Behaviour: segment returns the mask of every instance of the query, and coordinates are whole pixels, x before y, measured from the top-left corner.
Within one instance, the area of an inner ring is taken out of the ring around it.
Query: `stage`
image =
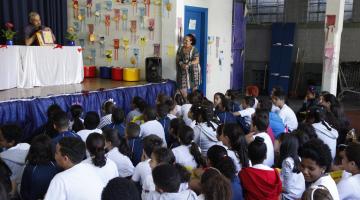
[[[138,82],[113,81],[108,79],[90,78],[92,79],[85,79],[81,84],[75,84],[52,86],[45,86],[26,89],[22,88],[17,88],[0,91],[0,124],[12,123],[16,123],[24,128],[24,140],[30,138],[36,129],[47,121],[46,111],[49,106],[55,103],[59,105],[64,111],[68,112],[71,105],[76,103],[82,105],[84,112],[95,111],[101,114],[101,104],[106,100],[110,98],[114,99],[116,105],[124,109],[127,114],[130,110],[131,101],[134,96],[139,96],[145,99],[147,103],[154,106],[157,94],[162,93],[172,96],[175,92],[176,88],[174,81],[168,80],[158,83],[148,83],[144,81]]]

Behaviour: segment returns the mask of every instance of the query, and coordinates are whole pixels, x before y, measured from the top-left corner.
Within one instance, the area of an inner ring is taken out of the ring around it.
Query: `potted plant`
[[[2,35],[6,40],[6,44],[9,45],[13,45],[13,39],[16,33],[16,32],[12,30],[14,26],[12,23],[8,22],[5,25],[6,29],[3,29],[2,31]]]
[[[69,27],[67,31],[67,33],[65,37],[68,41],[68,45],[71,46],[75,46],[75,40],[77,39],[77,35],[74,28],[73,27]]]

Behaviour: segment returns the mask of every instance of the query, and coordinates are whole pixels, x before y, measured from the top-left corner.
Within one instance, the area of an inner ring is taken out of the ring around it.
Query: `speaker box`
[[[147,57],[145,61],[146,67],[146,81],[151,82],[158,82],[162,80],[162,61],[160,57]]]

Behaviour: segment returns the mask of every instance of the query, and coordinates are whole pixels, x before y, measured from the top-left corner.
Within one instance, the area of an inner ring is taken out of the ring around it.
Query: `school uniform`
[[[78,135],[79,135],[82,140],[82,141],[86,142],[87,137],[92,133],[96,132],[97,133],[102,134],[102,130],[100,129],[96,129],[98,128],[90,130],[87,129],[81,130],[76,133]]]
[[[112,179],[119,176],[118,170],[116,164],[112,160],[108,158],[106,159],[106,163],[104,166],[100,167],[94,165],[92,161],[92,159],[91,157],[81,162],[84,163],[89,164],[94,167],[96,173],[102,180],[105,185]]]
[[[258,101],[256,97],[254,97],[254,104],[252,108],[256,109],[258,104]]]
[[[197,164],[194,157],[190,152],[190,149],[191,145],[181,145],[177,147],[172,149],[172,151],[175,157],[176,161],[176,163],[178,163],[180,164],[189,170],[193,170],[191,169],[197,168]]]
[[[96,200],[100,200],[102,191],[105,185],[101,178],[97,173],[95,169],[92,165],[85,163],[80,163],[62,172],[57,174],[52,180],[45,196],[45,200],[70,200],[74,199],[79,200],[90,200],[88,199]]]
[[[220,123],[224,124],[229,123],[236,123],[236,117],[230,112],[216,112],[216,114],[220,122]]]
[[[189,112],[192,106],[192,104],[185,104],[181,106],[181,114],[186,125],[189,126],[191,125],[192,121],[193,120],[189,118],[188,115]]]
[[[208,150],[211,146],[215,145],[219,142],[216,136],[216,130],[214,130],[213,127],[208,127],[207,123],[205,122],[206,123],[201,123],[197,125],[193,128],[194,130],[194,142],[200,146],[201,152],[205,157],[206,155]],[[215,128],[216,129],[217,127],[216,123],[210,122]]]
[[[116,164],[119,176],[125,178],[133,175],[134,169],[134,167],[129,157],[126,156],[119,152],[119,150],[117,147],[113,147],[107,154],[107,158],[108,158],[114,162]]]
[[[289,157],[282,161],[282,166],[280,175],[283,186],[283,191],[282,195],[287,199],[292,200],[301,199],[302,194],[305,190],[305,180],[303,175],[301,172],[297,173],[293,172],[293,171],[295,164],[293,158]]]
[[[334,200],[340,200],[339,195],[335,181],[333,180],[331,176],[327,174],[319,178],[318,180],[313,183],[312,183],[310,187],[312,188],[316,186],[323,186],[328,189],[333,199]]]
[[[70,137],[79,138],[81,137],[74,132],[72,131],[63,131],[65,132],[58,133],[58,134],[54,139],[53,137],[52,142],[53,149],[54,151],[57,144],[61,139],[65,137]]]
[[[112,114],[108,114],[104,116],[100,119],[100,122],[97,128],[100,129],[101,129],[107,125],[111,124],[112,122]]]
[[[130,158],[133,164],[133,166],[136,166],[140,161],[141,163],[141,159],[143,151],[143,142],[140,137],[138,137],[134,138],[128,139],[128,144],[130,149],[132,153],[131,158]]]
[[[278,113],[280,117],[283,121],[283,122],[287,128],[291,131],[297,130],[298,124],[297,118],[293,110],[285,104],[284,104],[282,108],[280,109]]]
[[[262,199],[271,200],[278,200],[282,190],[282,185],[279,174],[278,174],[277,170],[271,168],[262,164],[258,164],[251,167],[244,168],[240,171],[239,175],[241,183],[243,188],[245,199],[250,200],[258,200]]]
[[[25,165],[25,160],[28,154],[29,149],[30,145],[26,143],[20,143],[0,153],[0,158],[4,161],[11,171],[12,173],[10,177],[10,180],[16,182],[16,184],[20,184],[23,172],[23,169]]]
[[[164,130],[166,142],[168,144],[170,144],[170,136],[169,132],[170,128],[170,120],[171,122],[170,117],[169,119],[166,115],[164,118],[158,119],[158,123],[159,121],[162,126]]]
[[[252,116],[255,112],[255,109],[251,107],[244,109],[237,112],[242,116],[240,117],[244,118],[245,123],[250,126],[252,122]]]
[[[167,143],[166,141],[164,129],[160,122],[159,122],[156,120],[150,120],[152,121],[148,121],[141,125],[140,126],[140,137],[143,138],[144,138],[149,135],[156,135],[160,137],[163,141],[163,146],[167,147]]]
[[[170,113],[168,115],[167,113],[167,117],[171,120],[170,121],[177,118],[177,116]]]
[[[22,176],[20,192],[21,196],[22,199],[29,200],[36,200],[44,198],[45,195],[50,183],[54,176],[58,173],[60,169],[57,168],[55,163],[53,162],[46,163],[48,164],[34,165],[28,164],[26,165]]]
[[[124,123],[117,124],[113,123],[110,124],[105,126],[103,129],[107,128],[111,128],[119,131],[118,132],[119,137],[125,137],[125,127]]]
[[[266,132],[262,132],[254,135],[253,137],[255,140],[255,137],[260,137],[264,139],[264,143],[266,144],[267,150],[266,158],[263,163],[263,164],[269,166],[267,167],[272,167],[274,164],[274,147],[270,137]]]
[[[237,173],[241,170],[242,166],[241,166],[239,158],[237,157],[235,151],[232,150],[227,148],[228,147],[224,147],[227,149],[228,156],[233,160],[235,166],[236,172]]]
[[[198,198],[196,194],[191,190],[186,190],[181,192],[175,193],[160,193],[156,191],[154,191],[150,193],[149,194],[145,200],[198,200]]]
[[[145,180],[147,176],[152,174],[152,171],[149,163],[150,161],[150,159],[148,159],[146,160],[141,162],[135,167],[133,175],[131,179],[135,182],[139,182],[141,184],[139,185],[144,185]]]
[[[340,181],[337,185],[338,192],[341,200],[345,200],[360,199],[360,189],[359,191],[360,185],[360,174],[357,174],[344,179]]]
[[[334,159],[336,154],[337,141],[338,135],[339,137],[338,131],[330,126],[327,122],[323,121],[327,126],[331,128],[331,130],[328,130],[326,126],[322,124],[322,122],[317,123],[313,123],[312,126],[314,127],[317,137],[321,140],[326,144],[328,145],[331,151],[332,159]]]
[[[69,130],[72,130],[72,128],[74,124],[74,120],[70,121],[69,122]],[[84,120],[85,119],[80,118],[79,119],[83,124]]]
[[[241,200],[245,199],[243,197],[243,190],[241,186],[240,180],[238,176],[236,176],[231,180],[232,196],[232,200]]]
[[[229,101],[230,112],[237,112],[241,110],[241,108],[239,104],[233,101]]]

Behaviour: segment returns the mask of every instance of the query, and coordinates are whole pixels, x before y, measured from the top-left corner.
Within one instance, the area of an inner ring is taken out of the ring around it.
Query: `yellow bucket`
[[[126,81],[139,81],[140,79],[140,69],[136,68],[124,68],[123,71],[123,80]]]

